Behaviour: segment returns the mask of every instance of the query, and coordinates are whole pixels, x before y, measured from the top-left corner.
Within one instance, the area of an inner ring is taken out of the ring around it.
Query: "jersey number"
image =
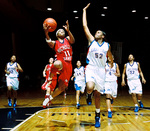
[[[95,53],[95,58],[97,58],[102,59],[103,55],[102,53],[98,54],[100,53]]]
[[[134,71],[130,71],[130,74],[134,74]]]
[[[69,51],[64,51],[66,57],[70,56],[70,55]]]

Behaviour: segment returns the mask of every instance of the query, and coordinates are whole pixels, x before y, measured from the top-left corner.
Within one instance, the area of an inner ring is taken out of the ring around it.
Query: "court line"
[[[22,119],[17,119],[14,121],[25,121]]]
[[[64,121],[56,120],[52,119],[51,121],[58,122],[66,122]]]
[[[34,113],[33,115],[29,117],[16,126],[12,129],[9,131],[15,131],[17,128],[30,119],[34,116],[36,115]]]
[[[55,108],[55,106],[52,108],[48,108],[40,110],[36,112],[32,115],[23,121],[12,129],[9,131],[14,131],[20,126],[30,119],[37,114],[42,111],[51,109],[56,108],[69,107],[76,107],[74,106],[56,106]],[[67,114],[71,113],[69,114],[74,113],[82,113],[80,114],[85,113],[96,113],[94,112],[48,112],[51,113],[69,113]],[[122,114],[127,114],[130,112],[116,112],[112,114],[119,114],[117,113]],[[129,108],[133,108],[130,106],[112,106],[114,107],[118,107]],[[138,114],[142,113],[141,111],[140,113],[129,113],[132,114]],[[88,105],[82,105],[85,106],[90,106]],[[147,114],[149,113],[144,113],[142,114]],[[94,105],[89,105],[92,106],[96,106]],[[107,113],[105,112],[100,112],[103,113]],[[119,122],[118,124],[120,124]]]
[[[3,130],[9,130],[13,128],[11,128],[0,128]]]
[[[111,123],[115,125],[116,124],[132,124],[130,123]]]
[[[150,122],[150,121],[143,121],[143,123],[147,123]]]

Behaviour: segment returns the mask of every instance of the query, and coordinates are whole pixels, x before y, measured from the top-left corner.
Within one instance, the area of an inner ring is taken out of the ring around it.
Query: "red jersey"
[[[67,38],[66,37],[63,41],[63,43],[62,43],[57,40],[56,41],[54,49],[56,53],[57,57],[57,60],[64,60],[70,62],[72,61],[72,56],[73,52],[72,54],[72,48]]]
[[[52,64],[50,65],[49,63],[46,68],[46,72],[45,70],[46,76],[46,80],[50,80],[48,79],[50,76],[51,68]],[[55,74],[53,78],[53,79],[57,79],[57,74]]]

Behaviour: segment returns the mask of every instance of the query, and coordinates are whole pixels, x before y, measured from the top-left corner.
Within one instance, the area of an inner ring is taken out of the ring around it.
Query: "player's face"
[[[108,61],[111,62],[111,60],[108,56]],[[114,61],[114,56],[112,56],[112,57]]]
[[[54,60],[53,58],[50,58],[49,61],[50,64],[52,64]]]
[[[65,36],[65,31],[63,29],[59,29],[59,31],[57,37],[62,38],[66,37]]]
[[[77,61],[77,65],[76,63],[77,67],[79,67],[81,66],[81,62],[79,61]]]
[[[96,40],[101,39],[105,38],[104,37],[103,32],[99,30],[95,33],[95,38]]]
[[[129,62],[130,61],[134,60],[134,58],[132,54],[130,54],[128,58]]]
[[[14,62],[16,61],[16,56],[14,54],[11,58],[11,61]]]

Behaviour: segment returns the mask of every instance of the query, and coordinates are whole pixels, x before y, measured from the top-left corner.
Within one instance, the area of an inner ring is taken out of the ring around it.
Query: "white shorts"
[[[117,81],[105,81],[105,94],[109,94],[114,98],[118,97],[117,96],[117,90],[118,86]]]
[[[91,81],[95,83],[94,91],[95,90],[96,90],[102,94],[104,94],[105,79],[105,68],[97,68],[93,66],[89,65],[88,64],[85,71],[86,77],[86,83]]]
[[[127,80],[127,81],[129,88],[129,93],[143,94],[142,93],[142,85],[140,79],[135,79],[137,80]]]
[[[11,86],[13,90],[18,90],[19,88],[19,79],[16,77],[6,77],[7,87],[10,86]]]
[[[78,90],[79,90],[83,93],[85,89],[85,80],[77,80],[79,81],[75,81],[75,89]]]

